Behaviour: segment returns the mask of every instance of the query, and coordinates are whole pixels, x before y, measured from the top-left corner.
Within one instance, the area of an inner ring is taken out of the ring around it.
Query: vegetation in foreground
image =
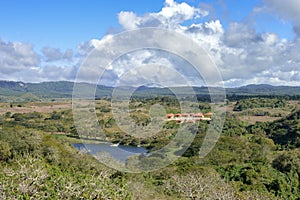
[[[52,133],[65,133],[76,137],[76,130],[73,123],[71,110],[59,110],[49,113],[34,112],[28,113],[3,113],[0,118],[1,127],[0,132],[0,199],[299,199],[300,195],[299,183],[300,179],[300,117],[299,102],[285,102],[276,108],[277,113],[282,111],[283,115],[275,117],[273,121],[267,122],[249,123],[240,116],[247,110],[255,116],[256,109],[272,110],[272,104],[257,105],[237,111],[228,111],[222,135],[215,147],[204,159],[199,158],[198,152],[203,140],[206,123],[200,123],[195,140],[180,159],[168,166],[158,171],[137,174],[123,173],[110,169],[96,161],[92,156],[81,153],[73,148],[69,137],[63,137]],[[130,137],[117,128],[115,121],[113,121],[109,104],[106,100],[98,100],[95,111],[99,119],[99,123],[103,127],[108,138],[114,142],[121,142],[125,144],[146,146],[150,151],[168,143],[178,125],[173,123],[166,124],[163,130],[156,137],[152,137],[142,140]],[[133,100],[131,104],[131,114],[138,126],[145,126],[150,122],[147,113],[151,105],[158,103],[166,107],[167,111],[176,112],[178,104],[173,98],[155,98],[146,100],[140,99]],[[196,106],[202,110],[209,111],[210,107],[208,103],[200,103]],[[244,102],[235,102],[235,107],[244,104]],[[87,134],[88,138],[95,137]],[[254,101],[250,97],[247,101]],[[21,105],[26,107],[26,103]]]

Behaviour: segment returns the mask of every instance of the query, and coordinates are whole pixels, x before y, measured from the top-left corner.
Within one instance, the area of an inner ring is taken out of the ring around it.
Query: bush
[[[5,161],[9,159],[10,157],[11,159],[12,152],[11,154],[11,149],[10,145],[6,142],[2,141],[0,141],[0,160]]]
[[[15,127],[17,128],[9,129],[4,129],[6,130],[0,132],[0,140],[4,141],[10,145],[12,156],[15,156],[24,155],[28,153],[38,155],[39,153],[41,142],[42,136],[43,135],[38,132],[33,130],[26,130],[19,128],[21,127]]]

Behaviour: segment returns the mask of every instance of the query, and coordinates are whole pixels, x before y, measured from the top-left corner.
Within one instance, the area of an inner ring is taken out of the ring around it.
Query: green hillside
[[[272,123],[266,128],[266,132],[269,137],[274,140],[275,143],[282,145],[286,147],[295,148],[299,148],[300,146],[300,110],[294,112],[285,118],[276,121]]]

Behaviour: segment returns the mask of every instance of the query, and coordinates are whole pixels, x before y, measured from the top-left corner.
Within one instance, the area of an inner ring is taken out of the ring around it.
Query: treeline
[[[289,101],[293,100],[297,101],[300,100],[300,95],[274,95],[270,94],[264,95],[263,94],[259,95],[245,94],[247,95],[239,94],[226,94],[225,96],[228,101],[238,101],[251,98],[270,99],[276,99],[285,101]],[[146,96],[132,96],[131,99],[139,101],[146,101],[153,100],[153,98],[162,98],[164,97],[174,99],[184,100],[191,101],[195,101],[196,98],[198,100],[196,101],[212,103],[212,98],[209,94],[196,94],[195,97],[188,96],[184,95],[177,95],[179,96],[171,95],[159,95],[144,97]],[[216,100],[219,96],[215,95],[212,97]],[[218,99],[223,100],[221,95]]]
[[[247,99],[239,100],[235,105],[233,109],[235,111],[241,111],[249,109],[258,108],[268,107],[271,108],[281,108],[285,107],[287,103],[286,100],[282,99],[272,98],[249,98]]]
[[[248,95],[236,94],[227,94],[226,96],[227,100],[232,101],[237,101],[245,99],[254,98],[267,98],[272,99],[287,100],[285,101],[292,100],[300,100],[300,95],[276,95],[268,94],[264,95],[262,94],[258,95],[246,94]]]

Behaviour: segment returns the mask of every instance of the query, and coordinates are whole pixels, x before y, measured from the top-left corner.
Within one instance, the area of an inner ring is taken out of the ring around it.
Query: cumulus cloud
[[[82,57],[87,56],[89,52],[90,53],[94,48],[94,47],[91,43],[90,41],[86,42],[83,42],[78,45],[77,46],[77,54]]]
[[[197,18],[208,15],[208,11],[203,10],[198,8],[193,7],[189,5],[184,2],[179,4],[179,3],[174,2],[174,0],[166,0],[165,3],[165,7],[163,7],[161,11],[157,14],[158,16],[162,17],[163,20],[165,20],[170,23],[171,21],[171,25],[175,23],[175,24],[185,22],[183,21],[189,20],[195,18]],[[152,17],[154,15],[153,13]]]
[[[208,15],[208,11],[198,8],[193,7],[184,2],[182,3],[178,3],[173,0],[166,0],[165,5],[160,12],[156,13],[148,13],[142,16],[138,16],[132,12],[123,11],[119,13],[118,18],[120,25],[126,30],[134,29],[138,28],[147,27],[159,27],[168,28],[176,26],[188,20],[196,19]]]
[[[257,81],[252,83],[268,83],[268,81],[262,82],[257,79],[253,79],[261,74],[264,75],[265,70],[272,71],[281,70],[284,68],[288,68],[289,65],[286,58],[290,56],[288,52],[288,47],[290,44],[285,39],[281,39],[276,35],[272,33],[266,33],[258,35],[253,32],[253,35],[243,39],[238,40],[233,43],[230,43],[231,47],[226,51],[222,51],[222,58],[223,64],[221,65],[221,69],[223,72],[223,77],[226,81],[229,79],[237,79],[250,80]],[[228,41],[225,39],[226,43]],[[284,83],[287,84],[288,82]]]
[[[37,72],[39,76],[40,77],[45,80],[49,81],[60,80],[73,80],[75,77],[77,70],[76,66],[71,66],[73,67],[67,66],[62,66],[50,65],[46,65],[46,66],[39,68],[39,70]]]
[[[141,18],[137,17],[138,16],[134,13],[132,12],[128,12],[122,11],[118,14],[118,18],[119,24],[121,24],[122,25],[124,29],[136,29],[138,26],[140,22]]]
[[[288,41],[271,32],[258,33],[252,25],[245,22],[231,22],[228,27],[224,28],[221,20],[218,19],[199,23],[196,19],[205,17],[210,13],[203,8],[195,7],[191,6],[186,3],[178,3],[172,0],[166,0],[163,8],[158,12],[139,15],[133,12],[123,11],[119,13],[118,18],[120,25],[126,30],[148,27],[157,27],[170,29],[183,34],[197,42],[211,57],[218,67],[227,86],[234,86],[252,83],[268,83],[277,85],[281,84],[286,85],[296,85],[300,83],[299,77],[300,69],[299,48],[300,40]],[[191,80],[190,84],[197,85],[203,83],[195,72],[189,64],[179,59],[161,52],[145,50],[137,53],[130,53],[124,56],[108,68],[114,73],[114,77],[120,77],[138,66],[157,63],[164,65],[167,69],[171,67]],[[299,6],[297,1],[289,0],[284,3],[276,0],[274,1],[265,0],[266,6],[273,10],[277,10],[280,15],[292,20],[295,24],[295,30],[300,17],[297,11]],[[81,45],[81,49],[93,50],[114,37],[112,35],[108,35],[99,40],[92,40],[88,43]],[[141,83],[143,75],[149,73],[144,67],[143,70],[135,70],[134,72],[140,79],[135,78],[130,79]],[[184,44],[177,48],[186,48]],[[293,11],[289,13],[290,7],[293,7]],[[173,84],[178,84],[175,79]],[[255,8],[253,12],[258,12]],[[128,82],[134,84],[132,80]],[[278,10],[283,6],[281,11]],[[133,41],[125,41],[129,43]]]
[[[261,36],[257,34],[256,35],[256,30],[254,28],[247,24],[233,23],[231,23],[228,28],[224,35],[224,43],[229,47],[244,47],[253,44],[257,43],[262,40]]]
[[[0,72],[3,74],[7,74],[7,75],[15,73],[15,72],[27,69],[38,66],[40,64],[40,60],[38,55],[34,52],[33,47],[31,44],[26,44],[18,42],[8,42],[2,41],[0,38],[0,64],[1,70]]]
[[[50,62],[64,60],[72,61],[73,55],[73,51],[71,49],[67,49],[63,54],[59,48],[45,47],[43,49],[42,47],[42,52],[45,57],[46,62]]]
[[[250,24],[246,22],[233,22],[224,28],[221,19],[205,21],[205,17],[210,14],[205,7],[194,7],[184,2],[180,3],[170,0],[166,0],[164,6],[160,11],[141,15],[128,11],[121,11],[118,15],[118,21],[124,30],[129,30],[148,27],[158,27],[178,32],[190,38],[206,51],[219,68],[226,86],[236,86],[257,83],[267,83],[277,85],[300,85],[300,39],[289,40],[281,38],[275,33],[269,32],[260,33]],[[30,73],[42,80],[72,80],[85,57],[95,49],[104,48],[102,44],[108,44],[115,37],[111,34],[107,34],[101,39],[95,39],[79,44],[76,53],[71,50],[62,51],[56,48],[46,47],[42,49],[43,56],[39,56],[33,49],[31,44],[14,43],[0,41],[0,58],[1,70],[0,77],[9,74],[14,74],[16,78]],[[199,77],[192,65],[181,57],[161,50],[142,49],[121,56],[108,66],[101,66],[106,68],[101,80],[101,84],[114,85],[121,83],[135,85],[146,83],[148,78],[150,82],[157,81],[164,77],[167,84],[172,86],[186,84],[178,80],[178,73],[184,76],[190,85],[203,85],[203,77]],[[293,21],[295,32],[300,34],[300,5],[297,0],[282,1],[278,0],[264,0],[266,8],[276,13],[284,19]],[[97,74],[93,66],[98,63],[90,63],[91,67],[84,72],[83,81],[87,81]],[[183,52],[187,44],[177,41],[170,41],[166,38],[161,38],[158,42],[174,43],[174,48],[180,48]],[[119,48],[127,45],[135,46],[137,41],[129,41],[125,39]],[[57,61],[68,61],[71,65],[57,65]],[[252,12],[265,12],[266,9],[255,8]],[[80,62],[76,63],[72,62],[75,56],[79,57]],[[117,49],[107,49],[106,55]],[[151,36],[145,35],[144,42]],[[175,74],[171,69],[177,70]]]
[[[142,49],[144,50],[135,51],[122,56],[114,62],[112,64],[110,68],[115,71],[116,75],[119,77],[114,84],[117,85],[129,85],[133,86],[146,85],[168,86],[173,85],[199,85],[204,84],[203,78],[199,76],[198,71],[189,63],[184,59],[172,53],[161,50],[156,50]]]
[[[58,80],[74,80],[76,73],[78,67],[74,66],[68,66],[46,65],[43,62],[42,56],[35,52],[32,44],[27,43],[15,42],[6,42],[0,39],[0,80],[9,80],[29,82],[51,81]],[[43,52],[45,57],[47,57],[47,62],[53,61],[64,60],[71,60],[73,56],[73,53],[70,49],[62,53],[58,50],[54,48],[43,48]]]
[[[71,81],[75,79],[77,71],[77,67],[75,66],[61,66],[49,65],[49,66],[30,68],[29,69],[16,71],[12,74],[6,74],[1,72],[0,75],[0,80],[4,80],[30,82],[35,82],[56,81],[67,80]]]

